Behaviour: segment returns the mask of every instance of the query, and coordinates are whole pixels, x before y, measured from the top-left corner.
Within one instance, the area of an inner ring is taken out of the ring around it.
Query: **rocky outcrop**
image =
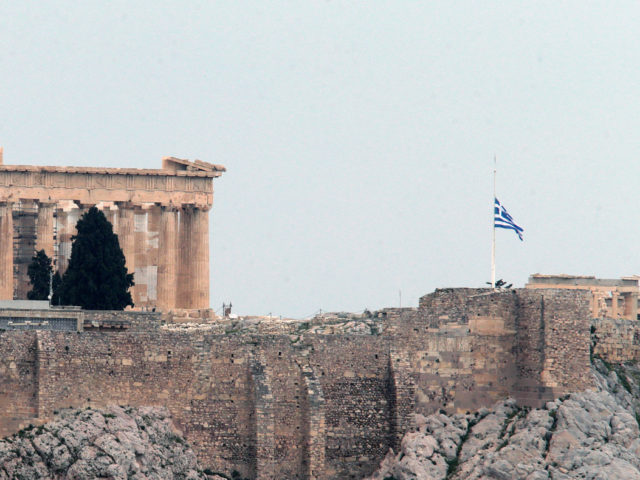
[[[133,408],[112,407],[105,410],[66,410],[59,413],[54,421],[38,427],[30,427],[0,441],[0,479],[60,479],[81,480],[93,478],[126,479],[182,479],[189,480],[222,478],[199,471],[195,454],[174,428],[166,410],[162,408]]]
[[[491,409],[483,409],[473,414],[417,416],[415,430],[405,435],[398,454],[389,454],[371,480],[492,479],[506,480],[515,479],[531,480],[554,479],[640,479],[640,448],[639,411],[638,370],[630,367],[613,367],[596,359],[593,373],[597,386],[595,390],[571,394],[561,399],[546,404],[545,408],[532,410],[519,408],[512,399],[498,404]]]

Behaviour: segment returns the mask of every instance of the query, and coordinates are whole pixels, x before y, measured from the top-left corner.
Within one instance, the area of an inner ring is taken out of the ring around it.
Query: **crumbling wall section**
[[[151,330],[157,330],[160,326],[168,321],[168,316],[159,312],[127,311],[81,311],[84,317],[84,321],[88,328],[101,328],[108,327],[114,324],[124,324],[129,329],[145,332]]]

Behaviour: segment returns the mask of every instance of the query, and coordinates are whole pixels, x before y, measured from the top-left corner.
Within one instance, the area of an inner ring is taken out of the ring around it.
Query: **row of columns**
[[[180,207],[155,205],[149,209],[151,215],[160,215],[159,221],[156,290],[157,294],[156,307],[163,310],[178,308],[191,309],[209,309],[209,254],[208,209],[189,205]],[[125,257],[128,271],[135,274],[137,266],[139,274],[146,265],[136,266],[136,240],[135,211],[143,206],[124,202],[116,204],[117,210],[105,209],[104,213],[113,225]],[[3,264],[0,268],[0,299],[13,299],[13,226],[12,203],[0,203],[0,260]],[[55,203],[39,203],[36,224],[36,250],[44,249],[48,256],[54,257],[54,212],[57,211],[60,217],[67,218],[68,213],[56,208]],[[61,237],[66,243],[73,233],[58,231],[59,249],[61,244]],[[58,265],[62,273],[67,266]],[[91,205],[82,205],[81,208],[89,208]]]
[[[591,304],[592,314],[594,318],[607,317],[612,318],[616,318],[620,317],[632,320],[636,320],[638,316],[638,291],[623,291],[591,288],[592,297]],[[619,305],[620,296],[623,300],[623,306]]]

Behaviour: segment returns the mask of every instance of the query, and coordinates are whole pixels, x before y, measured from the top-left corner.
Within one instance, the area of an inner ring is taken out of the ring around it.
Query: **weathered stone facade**
[[[36,249],[43,249],[54,261],[61,274],[66,270],[71,253],[71,246],[76,224],[82,213],[93,205],[101,209],[113,226],[125,255],[128,271],[134,273],[133,300],[137,308],[182,309],[209,309],[209,243],[208,212],[213,204],[213,179],[222,175],[226,168],[197,160],[193,162],[166,156],[160,169],[138,169],[4,165],[0,160],[0,257],[2,264],[0,271],[0,299],[23,299],[30,288],[26,269]]]
[[[389,448],[397,449],[401,436],[413,427],[412,413],[431,413],[442,408],[449,412],[472,410],[512,394],[528,405],[540,405],[548,399],[591,386],[589,351],[590,320],[588,292],[559,290],[494,292],[486,289],[444,289],[421,298],[419,309],[390,311],[381,334],[214,334],[203,328],[178,329],[162,326],[168,317],[152,313],[84,312],[85,331],[76,333],[54,331],[0,332],[0,406],[4,413],[0,422],[0,434],[8,434],[27,424],[44,422],[60,407],[165,405],[199,456],[202,466],[228,473],[235,469],[248,478],[332,479],[359,478],[372,472]]]
[[[591,310],[593,318],[607,317],[612,318],[624,318],[632,320],[638,320],[638,305],[640,290],[640,277],[636,276],[624,277],[620,279],[600,279],[593,276],[575,275],[551,275],[535,274],[530,276],[525,288],[530,289],[555,289],[586,290],[591,293]]]
[[[593,355],[600,357],[608,362],[613,363],[638,362],[640,359],[640,322],[618,318],[614,319],[610,318],[599,318],[593,320],[592,330],[593,350]]]

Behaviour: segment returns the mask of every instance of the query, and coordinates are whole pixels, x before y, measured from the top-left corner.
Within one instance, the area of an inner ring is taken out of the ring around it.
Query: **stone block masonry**
[[[640,322],[622,318],[598,318],[593,320],[592,329],[592,335],[593,355],[601,358],[610,363],[615,363],[638,362],[640,359]]]
[[[2,412],[0,426],[0,434],[4,435],[13,433],[38,418],[37,399],[38,386],[37,343],[37,332],[33,331],[14,332],[0,333],[0,408]]]
[[[397,450],[400,437],[413,427],[412,413],[471,411],[513,394],[523,403],[538,406],[549,398],[589,387],[589,303],[579,291],[492,291],[485,289],[443,289],[421,298],[419,309],[407,309],[385,317],[380,334],[215,334],[205,328],[176,329],[162,326],[168,317],[158,313],[128,312],[85,312],[84,324],[96,326],[81,332],[41,331],[0,331],[0,405],[4,412],[0,420],[0,434],[9,434],[28,424],[45,422],[61,407],[102,407],[112,404],[136,406],[165,405],[206,468],[230,474],[233,470],[250,479],[357,479],[371,473],[391,447]]]

